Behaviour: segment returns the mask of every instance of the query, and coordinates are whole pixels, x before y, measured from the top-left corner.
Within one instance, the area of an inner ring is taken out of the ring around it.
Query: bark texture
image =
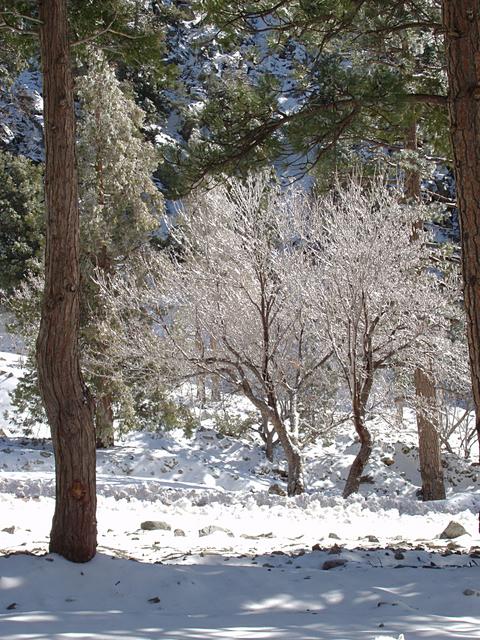
[[[431,414],[436,411],[436,394],[434,381],[430,375],[417,368],[415,372],[415,385],[417,396],[423,404],[417,410],[417,425],[419,441],[419,459],[422,484],[422,497],[423,501],[445,499],[444,474],[441,459],[440,439]]]
[[[467,318],[467,331],[473,392],[476,411],[476,423],[477,435],[480,441],[480,217],[479,213],[480,201],[480,8],[478,0],[443,0],[443,22],[445,30],[445,37],[449,91],[448,101],[451,136],[454,156],[458,212],[460,219],[465,306]]]
[[[50,550],[76,562],[88,562],[96,553],[96,535],[95,438],[93,416],[93,403],[81,375],[78,348],[79,316],[79,219],[77,174],[75,156],[75,126],[72,78],[68,35],[67,0],[39,0],[41,59],[43,78],[46,162],[45,169],[45,192],[47,211],[47,222],[45,271],[45,287],[40,328],[37,344],[37,360],[41,393],[51,429],[56,465],[56,502],[50,539]]]

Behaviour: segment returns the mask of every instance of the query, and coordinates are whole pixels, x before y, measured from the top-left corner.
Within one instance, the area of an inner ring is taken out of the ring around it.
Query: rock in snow
[[[460,524],[454,521],[450,521],[450,522],[443,532],[440,534],[440,538],[445,539],[451,539],[456,538],[463,535],[468,534],[465,528]]]
[[[276,484],[272,484],[269,488],[267,493],[280,496],[286,496],[287,494],[279,484],[275,483]]]
[[[167,523],[162,521],[143,521],[140,526],[142,530],[161,530],[170,531],[172,527]]]
[[[229,530],[218,526],[212,525],[210,525],[199,530],[198,534],[201,537],[207,536],[217,532],[222,532],[226,534],[230,537],[233,537],[233,533]]]

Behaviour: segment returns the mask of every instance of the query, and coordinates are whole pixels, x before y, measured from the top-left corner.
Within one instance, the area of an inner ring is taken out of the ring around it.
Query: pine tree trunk
[[[343,498],[346,498],[353,493],[359,492],[360,482],[363,472],[372,452],[372,440],[371,435],[364,422],[364,418],[359,409],[354,407],[354,414],[353,419],[356,432],[360,439],[360,449],[350,469],[343,493]]]
[[[438,429],[439,425],[435,423],[436,408],[437,404],[435,382],[433,376],[425,373],[418,366],[414,375],[415,393],[419,405],[416,412],[417,418],[417,429],[419,445],[419,459],[422,482],[422,492],[423,500],[438,500],[445,499],[445,492],[443,472],[441,461],[441,449],[440,438]],[[413,203],[421,201],[421,191],[420,176],[418,170],[406,170],[405,189],[408,200]],[[413,151],[417,151],[417,124],[414,119],[407,130],[406,141],[406,148]],[[423,221],[419,220],[415,228],[419,229],[423,228]],[[414,239],[417,232],[414,228],[413,235]],[[427,410],[421,409],[426,406]]]
[[[98,396],[95,403],[95,425],[96,447],[98,449],[102,449],[114,447],[115,442],[114,433],[114,418],[111,395],[109,393]]]
[[[75,125],[72,76],[70,62],[66,0],[39,0],[41,58],[43,77],[46,163],[45,168],[45,192],[47,212],[46,252],[45,263],[45,287],[40,328],[37,344],[37,359],[40,389],[51,429],[56,468],[56,501],[50,540],[50,550],[76,562],[88,562],[96,553],[96,535],[95,439],[93,417],[93,403],[80,372],[78,345],[79,317],[79,220],[77,175],[75,155]]]
[[[480,13],[478,0],[443,0],[443,22],[445,30],[445,37],[449,86],[449,96],[448,100],[451,136],[454,156],[457,200],[461,232],[462,260],[464,284],[464,295],[467,320],[467,332],[473,393],[476,412],[476,426],[477,436],[480,444],[480,237],[480,218],[479,213],[480,191]]]
[[[435,385],[430,375],[417,368],[415,372],[415,386],[418,396],[425,406],[417,408],[417,424],[419,440],[419,459],[422,482],[422,497],[423,501],[446,499],[443,472],[441,461],[440,439],[431,416],[431,412],[436,410],[436,400]]]

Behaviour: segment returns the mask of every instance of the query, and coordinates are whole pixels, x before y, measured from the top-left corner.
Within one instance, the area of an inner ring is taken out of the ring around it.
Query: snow
[[[89,564],[72,564],[48,551],[48,535],[54,507],[54,458],[46,427],[40,424],[29,439],[16,431],[4,416],[0,420],[5,437],[0,439],[0,636],[2,640],[51,639],[163,639],[385,640],[454,639],[480,638],[480,536],[478,530],[480,495],[477,466],[445,453],[448,493],[445,501],[421,503],[415,495],[420,483],[413,417],[407,414],[403,429],[396,429],[380,415],[369,423],[376,441],[368,472],[374,483],[362,485],[361,493],[345,501],[340,497],[346,473],[357,446],[347,425],[329,442],[318,442],[305,452],[308,492],[302,496],[288,498],[267,493],[272,482],[284,486],[281,455],[271,464],[253,439],[219,436],[213,427],[214,409],[210,410],[191,439],[180,432],[128,434],[114,449],[98,452],[98,554]],[[8,391],[12,390],[21,371],[21,356],[5,352],[0,353],[0,414],[9,409]],[[451,541],[439,537],[451,519],[463,525],[468,533]],[[140,527],[146,520],[163,522],[163,529],[145,530]],[[387,455],[395,462],[388,466],[382,461]],[[339,561],[328,570],[323,563]]]

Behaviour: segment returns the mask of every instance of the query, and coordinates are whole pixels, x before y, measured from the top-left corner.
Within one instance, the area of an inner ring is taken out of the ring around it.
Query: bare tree
[[[145,338],[144,347],[137,340],[136,348],[152,359],[152,347],[164,362],[166,354],[171,353],[175,375],[179,374],[178,358],[183,362],[183,377],[219,375],[233,385],[247,397],[260,413],[264,422],[272,425],[286,456],[288,467],[288,495],[296,495],[304,491],[303,469],[296,431],[296,400],[299,392],[318,371],[330,355],[314,333],[313,318],[307,314],[306,300],[297,284],[302,272],[310,268],[308,258],[295,241],[295,220],[298,213],[292,202],[271,179],[269,173],[257,178],[250,178],[244,183],[231,179],[225,187],[208,191],[196,200],[185,213],[181,228],[182,259],[151,257],[148,266],[149,274],[141,291],[134,279],[127,278],[104,289],[110,301],[113,313],[145,313],[153,323],[152,331],[157,334],[157,340]],[[290,421],[282,415],[281,403],[290,399]],[[199,335],[203,345],[199,350]]]
[[[344,491],[344,498],[358,491],[362,474],[372,452],[372,437],[366,425],[372,391],[380,370],[392,365],[414,368],[418,366],[420,371],[429,372],[432,358],[440,359],[437,337],[447,331],[450,313],[448,296],[441,291],[447,284],[428,268],[429,257],[422,238],[423,232],[419,231],[416,240],[411,238],[412,226],[419,217],[418,209],[399,204],[398,194],[392,192],[379,180],[365,188],[360,181],[353,180],[345,187],[338,186],[336,193],[325,198],[317,207],[314,235],[306,239],[310,244],[317,275],[308,281],[311,291],[309,298],[315,306],[320,332],[324,332],[340,366],[351,397],[353,423],[360,442],[360,449],[351,467]]]

